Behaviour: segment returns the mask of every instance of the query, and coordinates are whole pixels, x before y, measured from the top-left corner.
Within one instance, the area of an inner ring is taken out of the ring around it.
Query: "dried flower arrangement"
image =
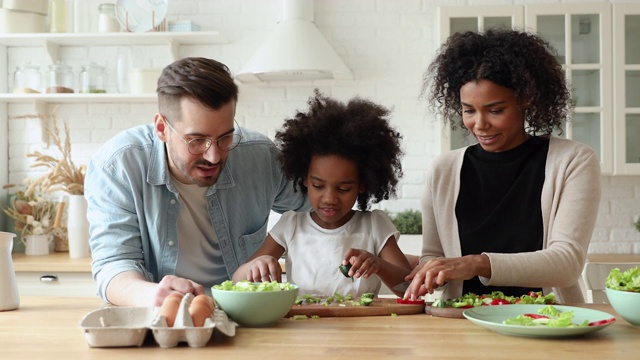
[[[63,143],[55,114],[55,113],[52,116],[53,129],[46,128],[51,140],[61,154],[62,158],[56,158],[38,151],[25,155],[31,158],[35,158],[35,162],[31,167],[35,168],[42,167],[50,169],[50,171],[30,184],[25,193],[30,195],[38,186],[45,193],[49,193],[57,191],[62,191],[72,195],[84,195],[84,181],[86,170],[86,165],[76,166],[71,157],[71,147],[68,123],[64,122],[65,138]],[[42,117],[39,115],[31,115],[23,117]]]
[[[61,191],[71,195],[84,195],[84,180],[86,172],[86,165],[76,166],[71,157],[70,130],[65,120],[64,125],[65,138],[63,142],[54,111],[52,115],[52,128],[47,127],[47,131],[52,142],[61,154],[62,158],[57,158],[38,151],[26,154],[27,158],[35,158],[35,163],[30,167],[37,168],[46,168],[51,170],[35,180],[26,180],[27,187],[25,191],[16,192],[16,201],[4,210],[16,223],[16,230],[21,230],[22,235],[43,231],[43,233],[53,233],[56,237],[56,251],[68,251],[68,246],[66,222],[62,220],[65,205],[64,201],[56,202],[44,199],[41,194]],[[16,119],[27,118],[42,118],[40,114],[15,117]],[[14,184],[7,184],[4,188],[14,187]],[[33,227],[29,221],[37,221]]]
[[[20,231],[23,238],[28,235],[52,234],[56,236],[65,236],[66,229],[60,226],[62,214],[57,204],[53,201],[46,199],[39,195],[37,191],[29,195],[22,191],[15,192],[16,200],[10,205],[2,210],[15,221],[15,228]]]

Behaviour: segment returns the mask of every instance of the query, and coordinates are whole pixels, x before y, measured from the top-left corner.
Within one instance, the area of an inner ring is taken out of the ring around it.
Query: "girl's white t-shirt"
[[[363,277],[350,279],[344,276],[339,269],[346,253],[351,248],[363,249],[377,256],[392,235],[397,241],[399,233],[386,213],[380,210],[365,211],[356,211],[351,219],[344,225],[336,229],[326,229],[321,227],[313,221],[309,212],[299,212],[289,211],[283,214],[279,221],[273,227],[270,234],[277,243],[285,248],[287,281],[300,287],[299,294],[303,294],[319,296],[330,296],[338,293],[345,296],[349,294],[356,298],[365,293],[378,293],[381,286],[381,280],[375,275],[365,279]]]

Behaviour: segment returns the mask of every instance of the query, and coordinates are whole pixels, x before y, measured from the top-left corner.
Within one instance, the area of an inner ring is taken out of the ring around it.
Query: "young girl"
[[[276,143],[281,149],[281,159],[284,172],[308,197],[314,211],[307,213],[286,212],[269,233],[264,243],[252,257],[233,274],[233,281],[248,280],[257,282],[274,280],[281,281],[281,270],[278,260],[286,252],[286,272],[288,281],[300,286],[300,293],[329,296],[335,294],[359,296],[364,293],[378,293],[382,281],[391,288],[403,281],[410,271],[410,264],[396,243],[399,233],[385,212],[379,210],[367,211],[370,205],[395,195],[395,188],[402,173],[400,158],[402,154],[400,146],[401,135],[390,127],[387,118],[390,110],[366,100],[355,98],[345,104],[322,95],[316,89],[315,96],[309,100],[309,112],[298,112],[294,119],[286,120],[283,129],[276,134]],[[346,278],[339,269],[340,265],[352,265]],[[360,211],[352,210],[355,202]]]

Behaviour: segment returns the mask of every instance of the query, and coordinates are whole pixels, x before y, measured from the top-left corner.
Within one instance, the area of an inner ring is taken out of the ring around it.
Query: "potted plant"
[[[422,223],[421,212],[417,210],[412,210],[404,210],[398,213],[394,216],[392,216],[392,221],[401,234],[413,235],[422,234]]]
[[[407,257],[412,266],[416,265],[422,250],[422,217],[421,212],[417,210],[408,209],[399,212],[396,214],[391,216],[392,221],[401,234],[398,244]]]

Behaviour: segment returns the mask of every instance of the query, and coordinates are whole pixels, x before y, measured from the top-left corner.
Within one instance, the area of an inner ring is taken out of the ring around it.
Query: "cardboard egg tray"
[[[142,345],[149,329],[151,329],[155,340],[161,348],[166,348],[176,347],[180,342],[185,342],[191,347],[204,347],[211,338],[215,327],[224,334],[231,337],[235,335],[237,323],[229,320],[225,312],[216,308],[213,317],[206,319],[203,327],[194,327],[193,322],[188,310],[190,304],[194,297],[192,294],[186,294],[183,298],[178,309],[175,322],[173,327],[168,327],[164,316],[158,314],[159,307],[109,307],[95,310],[85,315],[79,324],[84,333],[87,342],[90,347],[126,347]]]

